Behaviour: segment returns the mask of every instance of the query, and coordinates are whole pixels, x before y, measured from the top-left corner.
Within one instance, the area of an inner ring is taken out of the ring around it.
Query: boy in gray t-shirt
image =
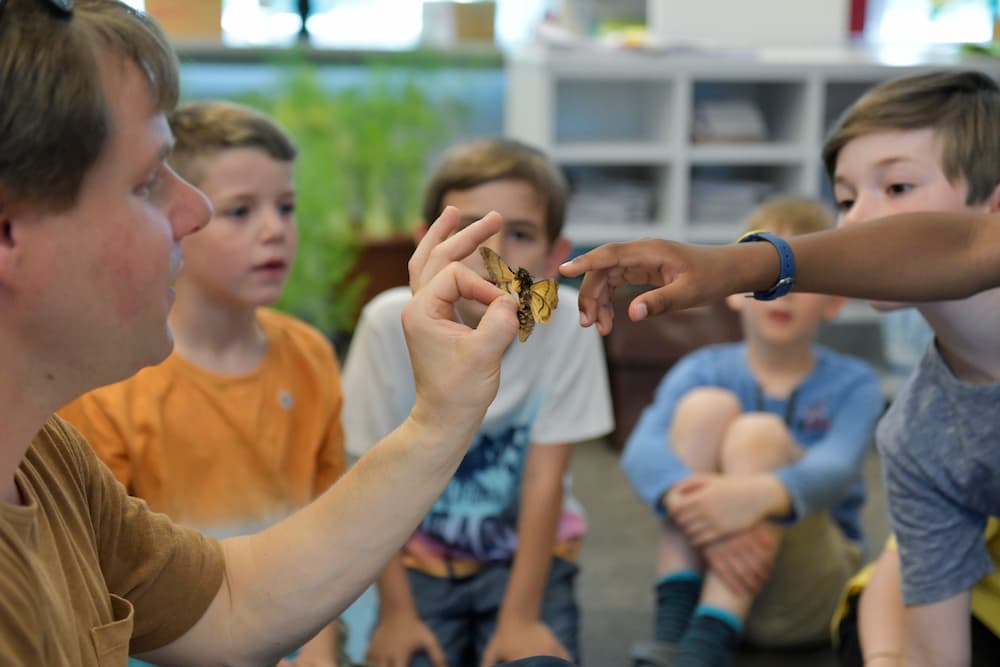
[[[795,289],[867,298],[953,298],[998,283],[995,245],[984,249],[974,241],[995,243],[1000,194],[1000,89],[992,78],[974,71],[923,74],[877,86],[846,111],[825,144],[824,157],[843,224],[908,213],[909,234],[901,233],[902,222],[887,221],[853,230],[802,237],[788,242],[799,263]],[[905,656],[880,656],[914,665],[969,664],[970,587],[989,567],[981,543],[987,515],[1000,517],[1000,458],[991,452],[999,448],[992,414],[981,406],[996,405],[1000,384],[1000,289],[991,289],[957,301],[922,302],[917,306],[936,336],[913,381],[906,384],[877,436],[886,476],[892,526],[899,543],[905,583]],[[561,269],[567,277],[589,272],[580,290],[581,323],[611,331],[610,293],[626,283],[663,286],[636,299],[628,310],[633,319],[695,305],[736,291],[765,290],[774,282],[776,256],[772,248],[704,248],[650,240],[601,247]],[[955,233],[948,233],[918,212],[940,214],[954,225]]]

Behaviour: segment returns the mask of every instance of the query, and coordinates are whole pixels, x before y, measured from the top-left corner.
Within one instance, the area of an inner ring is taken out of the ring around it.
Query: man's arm
[[[911,213],[788,239],[796,258],[795,290],[890,301],[931,301],[962,298],[1000,284],[1000,214]],[[587,273],[580,290],[581,325],[597,324],[602,335],[611,331],[613,318],[612,297],[614,289],[628,284],[655,286],[632,301],[628,316],[633,320],[716,301],[731,294],[764,290],[773,287],[779,272],[778,254],[770,243],[760,242],[721,246],[698,246],[657,239],[604,245],[560,267],[561,274],[572,277]]]
[[[563,504],[563,482],[574,448],[574,444],[546,445],[531,444],[524,467],[518,524],[518,546],[505,593],[498,615],[496,630],[486,647],[481,661],[485,665],[537,655],[552,655],[566,659],[572,658],[552,632],[541,620],[541,611]]]
[[[453,475],[497,390],[501,358],[517,330],[514,300],[458,262],[499,229],[500,218],[494,213],[448,238],[458,222],[457,210],[449,209],[423,239],[410,263],[411,284],[417,294],[403,312],[403,322],[416,384],[416,402],[405,422],[366,454],[346,475],[317,500],[285,520],[256,535],[234,538],[223,542],[226,570],[222,586],[203,617],[181,638],[150,655],[158,662],[193,664],[261,664],[277,660],[339,614],[369,584],[401,546]],[[454,304],[460,297],[490,304],[477,329],[471,329],[454,321]]]

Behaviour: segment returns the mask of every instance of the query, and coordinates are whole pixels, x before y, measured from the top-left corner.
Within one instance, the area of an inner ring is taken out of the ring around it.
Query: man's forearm
[[[192,655],[204,656],[209,646],[229,645],[221,650],[247,655],[247,665],[279,658],[335,617],[369,585],[408,538],[453,475],[475,429],[459,429],[455,423],[439,428],[425,427],[410,419],[366,454],[338,482],[313,503],[287,519],[258,534],[225,540],[226,577],[220,593],[200,621],[178,644],[190,642],[199,646]],[[263,639],[283,637],[281,645]]]

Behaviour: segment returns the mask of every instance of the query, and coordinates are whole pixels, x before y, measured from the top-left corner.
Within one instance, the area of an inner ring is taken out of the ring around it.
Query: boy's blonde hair
[[[846,144],[857,137],[879,131],[933,129],[939,135],[942,145],[941,164],[945,175],[952,183],[963,178],[968,187],[967,205],[979,204],[989,198],[1000,180],[1000,88],[992,78],[978,71],[939,72],[908,77],[880,84],[864,95],[843,113],[828,136],[823,149],[823,159],[830,180],[834,178],[839,153]]]
[[[151,18],[116,0],[76,0],[72,15],[60,15],[48,3],[37,0],[5,0],[0,25],[0,195],[26,205],[43,205],[56,213],[75,205],[84,176],[102,153],[110,135],[112,122],[100,65],[109,57],[117,62],[133,62],[147,80],[154,109],[169,112],[178,100],[178,69],[176,57],[163,32]]]
[[[818,200],[806,198],[789,198],[775,198],[765,202],[756,208],[747,219],[745,231],[763,230],[784,236],[794,236],[827,230],[833,228],[835,223],[833,215],[829,208]]]
[[[493,138],[458,145],[447,152],[432,176],[425,191],[422,216],[426,224],[431,224],[441,213],[445,196],[449,191],[470,189],[489,182],[508,179],[522,181],[530,185],[546,202],[546,226],[548,239],[551,243],[560,236],[565,218],[567,187],[563,174],[542,151],[520,142],[508,139]]]
[[[199,101],[185,104],[176,109],[168,118],[176,142],[168,162],[186,180],[196,185],[200,183],[204,176],[201,172],[200,158],[209,157],[223,150],[238,148],[258,148],[277,161],[293,162],[298,151],[288,134],[270,116],[246,106],[230,102],[218,101]]]

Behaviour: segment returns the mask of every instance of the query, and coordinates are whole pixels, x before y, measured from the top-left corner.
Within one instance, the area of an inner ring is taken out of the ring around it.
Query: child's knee
[[[674,436],[679,432],[701,432],[718,430],[722,434],[733,420],[740,416],[742,408],[739,398],[732,392],[718,387],[702,387],[691,390],[677,402],[672,423],[671,431]]]
[[[675,409],[668,440],[671,447],[692,469],[703,471],[718,469],[718,451],[730,425],[741,413],[742,407],[736,395],[724,389],[712,387],[704,387],[691,390],[679,400]]]
[[[768,470],[783,466],[792,461],[798,456],[798,448],[785,423],[778,415],[755,412],[742,414],[730,424],[720,452],[720,464],[723,472],[747,472]]]

